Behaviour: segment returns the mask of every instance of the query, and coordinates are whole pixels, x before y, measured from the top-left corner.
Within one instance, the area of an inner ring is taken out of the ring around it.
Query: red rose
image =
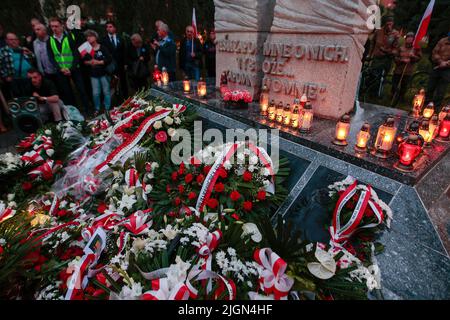
[[[171,176],[172,180],[175,181],[178,179],[178,173],[177,172],[173,172]]]
[[[4,250],[2,246],[0,246],[0,256],[4,251]]]
[[[219,169],[218,172],[219,176],[223,179],[226,179],[228,175],[227,171],[223,168],[223,167]]]
[[[221,193],[223,192],[225,188],[223,183],[217,183],[215,186],[215,190],[217,193]]]
[[[251,211],[253,207],[253,203],[250,201],[246,201],[243,203],[243,207],[245,211]]]
[[[25,191],[28,191],[32,189],[33,186],[32,183],[31,183],[27,181],[28,182],[24,182],[22,185],[22,189]]]
[[[185,190],[185,189],[183,185],[179,185],[178,188],[179,193],[182,194]]]
[[[215,198],[210,198],[207,202],[207,206],[211,208],[212,209],[213,209],[217,208],[218,204],[218,200],[214,199]]]
[[[167,185],[166,188],[166,192],[168,193],[172,192],[171,191],[170,185]]]
[[[234,214],[231,215],[231,217],[238,221],[240,220],[239,214],[238,216],[235,212]]]
[[[105,203],[101,203],[101,205],[100,203],[97,209],[98,213],[102,214],[106,211],[107,207]]]
[[[68,213],[68,211],[63,209],[64,210],[59,210],[57,214],[59,218],[60,217],[65,217]]]
[[[181,204],[181,200],[178,196],[174,201],[175,205],[178,206]]]
[[[188,196],[189,200],[194,200],[197,196],[198,195],[194,192],[190,192]]]
[[[184,162],[182,162],[179,167],[178,173],[179,175],[183,175],[185,171],[185,166]]]
[[[245,173],[244,171],[243,177],[243,181],[248,182],[250,182],[252,179],[252,173],[248,171],[246,171]]]
[[[258,192],[257,195],[257,199],[261,201],[267,200],[266,199],[266,191],[262,190]]]
[[[200,174],[201,175],[198,175],[196,180],[198,184],[202,184],[205,178],[204,175]]]
[[[163,143],[165,143],[166,142],[168,137],[166,132],[164,131],[159,131],[155,136],[155,138],[158,142]]]
[[[208,175],[209,171],[210,173],[211,167],[212,166],[205,166],[203,169],[203,173],[206,175]]]
[[[233,191],[230,195],[231,200],[233,201],[237,201],[239,200],[241,196],[239,192],[237,191]]]
[[[191,174],[187,174],[185,177],[185,182],[188,184],[192,182],[193,180],[193,175]]]

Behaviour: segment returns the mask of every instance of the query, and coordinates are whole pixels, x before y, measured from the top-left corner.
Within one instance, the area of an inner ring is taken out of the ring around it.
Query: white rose
[[[133,243],[133,247],[135,251],[140,251],[144,249],[145,245],[145,240],[138,238],[136,239],[135,239]]]
[[[164,120],[164,122],[168,125],[172,125],[174,122],[173,118],[172,118],[169,116],[167,116]]]
[[[13,201],[15,197],[15,194],[8,194],[7,197],[8,201]]]
[[[52,131],[48,129],[47,130],[46,129],[44,133],[47,135],[51,135],[52,133]]]
[[[162,128],[162,122],[160,121],[156,121],[153,126],[154,128],[158,130]]]

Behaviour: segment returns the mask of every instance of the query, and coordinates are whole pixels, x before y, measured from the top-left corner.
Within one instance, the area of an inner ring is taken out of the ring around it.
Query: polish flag
[[[87,54],[91,54],[92,55],[93,48],[87,41],[81,45],[78,49],[82,58]]]
[[[193,8],[192,25],[192,26],[194,30],[194,36],[196,39],[198,35],[197,32],[197,28],[196,15],[195,8]]]
[[[422,19],[418,30],[415,37],[414,44],[414,48],[419,49],[420,47],[419,42],[426,36],[430,22],[435,2],[435,0],[431,0],[428,6]]]

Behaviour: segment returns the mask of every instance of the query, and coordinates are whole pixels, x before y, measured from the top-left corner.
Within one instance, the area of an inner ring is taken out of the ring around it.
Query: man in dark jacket
[[[205,62],[206,66],[207,72],[208,77],[215,77],[216,75],[216,34],[214,29],[210,31],[209,36],[207,40],[204,45]]]
[[[201,63],[202,61],[202,53],[203,49],[199,39],[195,38],[193,26],[188,26],[186,29],[186,36],[181,42],[179,56],[179,63],[180,67],[184,72],[188,78],[197,80],[198,81],[200,77],[200,71],[202,67]]]
[[[127,51],[127,55],[126,64],[128,68],[129,75],[132,88],[136,91],[143,88],[147,88],[148,84],[148,79],[150,75],[149,63],[150,59],[150,47],[146,44],[144,44],[143,40],[140,34],[136,33],[131,36],[131,45]]]
[[[120,85],[120,96],[125,100],[128,96],[128,85],[126,77],[125,68],[125,58],[127,47],[126,41],[117,32],[117,28],[114,22],[111,21],[106,24],[107,35],[103,38],[102,43],[108,50],[112,54],[116,67],[114,74],[119,79]]]
[[[169,27],[165,24],[160,24],[158,31],[158,35],[161,40],[151,45],[156,52],[156,62],[159,70],[163,70],[165,67],[169,75],[169,81],[176,81],[176,45],[174,41],[170,38],[169,33]]]
[[[58,70],[57,77],[59,88],[62,90],[61,97],[65,104],[76,106],[76,100],[69,80],[73,80],[76,86],[85,111],[87,114],[89,111],[89,102],[80,68],[80,58],[76,43],[76,37],[71,33],[64,33],[63,24],[61,20],[57,18],[53,18],[48,21],[53,34],[49,39],[47,43],[50,60]]]

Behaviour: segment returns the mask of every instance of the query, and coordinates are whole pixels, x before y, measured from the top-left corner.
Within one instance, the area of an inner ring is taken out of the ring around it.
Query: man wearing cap
[[[412,75],[414,70],[414,65],[422,58],[422,53],[420,48],[414,48],[413,46],[415,35],[413,32],[409,32],[405,37],[404,44],[394,51],[395,53],[394,61],[395,63],[395,68],[393,77],[392,82],[392,107],[395,107],[399,101],[403,99],[409,84]]]
[[[429,84],[427,94],[427,100],[434,102],[439,111],[442,107],[442,103],[444,98],[447,91],[448,86],[450,82],[450,30],[448,35],[440,40],[432,52],[433,70],[430,75]]]

